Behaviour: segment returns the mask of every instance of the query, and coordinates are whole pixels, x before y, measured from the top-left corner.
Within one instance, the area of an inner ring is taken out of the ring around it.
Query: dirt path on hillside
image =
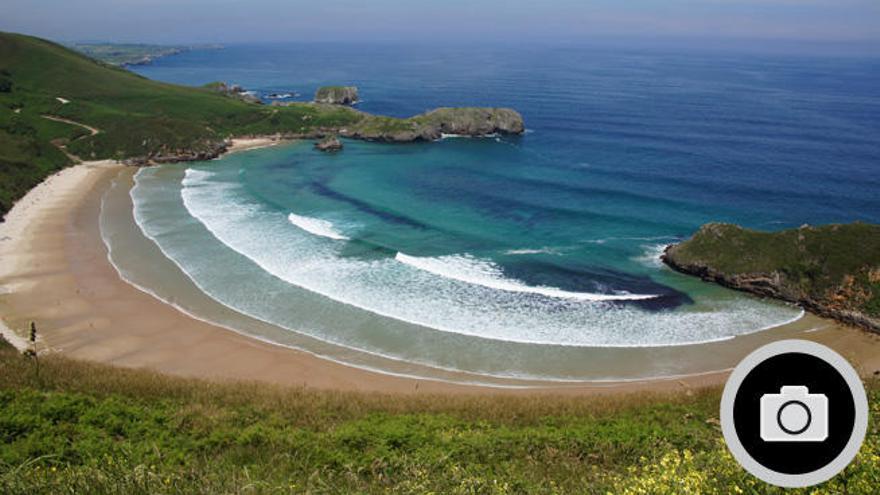
[[[49,115],[42,115],[41,117],[45,119],[70,125],[78,126],[87,130],[90,132],[90,136],[81,136],[71,141],[72,142],[88,137],[94,136],[102,132],[101,130],[85,124],[61,117]],[[58,140],[52,140],[51,142],[70,159],[75,163],[81,163],[85,161],[67,150],[67,144],[70,143],[63,144]]]

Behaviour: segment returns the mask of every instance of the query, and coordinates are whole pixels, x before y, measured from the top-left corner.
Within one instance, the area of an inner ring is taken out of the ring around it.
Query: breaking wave
[[[470,256],[417,257],[401,253],[391,257],[365,259],[345,255],[346,244],[326,242],[327,224],[320,224],[323,236],[293,225],[287,215],[258,202],[237,181],[237,176],[187,169],[181,184],[180,196],[189,215],[203,225],[222,244],[255,263],[257,268],[284,282],[347,305],[414,326],[412,332],[435,331],[513,343],[582,347],[634,347],[682,345],[716,341],[751,332],[790,319],[793,310],[742,298],[721,300],[682,311],[648,311],[624,302],[655,297],[649,294],[630,294],[611,287],[601,293],[572,292],[553,287],[527,285],[519,279],[508,277],[499,265]],[[254,301],[253,293],[237,293],[237,286],[225,286],[223,300],[237,310],[247,303],[248,312],[272,323],[277,308]],[[331,326],[312,336],[359,348],[361,338],[352,332],[343,339]],[[192,271],[189,276],[206,280],[220,276]]]
[[[586,301],[641,300],[655,298],[655,294],[631,294],[623,292],[616,294],[601,294],[566,291],[558,288],[543,286],[530,286],[519,280],[506,277],[500,268],[493,262],[479,259],[467,254],[436,257],[417,257],[397,252],[396,259],[400,262],[439,276],[501,291],[536,294],[548,297]]]
[[[342,234],[335,229],[333,223],[329,221],[290,213],[288,219],[290,223],[312,234],[323,237],[336,240],[349,240],[350,238]]]

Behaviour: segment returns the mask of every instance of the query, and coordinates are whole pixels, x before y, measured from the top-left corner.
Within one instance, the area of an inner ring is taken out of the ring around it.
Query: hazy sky
[[[59,40],[143,41],[160,43],[331,40],[500,41],[575,41],[609,37],[708,37],[877,43],[880,39],[880,0],[457,0],[324,0],[312,2],[289,0],[0,0],[0,30],[22,32]]]

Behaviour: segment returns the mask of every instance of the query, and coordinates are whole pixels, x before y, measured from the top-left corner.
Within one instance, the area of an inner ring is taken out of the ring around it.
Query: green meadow
[[[24,357],[6,344],[0,351],[0,494],[108,493],[430,493],[457,494],[552,493],[632,493],[655,494],[712,493],[783,493],[745,473],[725,450],[718,423],[719,388],[665,396],[649,394],[589,397],[482,395],[477,396],[395,395],[331,392],[248,383],[215,383],[75,361],[59,356]],[[842,474],[816,488],[791,493],[875,493],[880,481],[880,388],[875,382],[868,383],[872,420],[867,439],[858,457]]]

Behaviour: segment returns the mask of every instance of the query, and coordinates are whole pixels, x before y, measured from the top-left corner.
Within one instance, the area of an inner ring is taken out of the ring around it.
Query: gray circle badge
[[[861,379],[851,365],[841,356],[826,346],[806,340],[785,340],[766,345],[749,354],[734,370],[728,380],[722,395],[720,417],[724,439],[735,459],[749,472],[765,482],[784,487],[806,487],[824,482],[842,471],[854,458],[862,444],[868,425],[868,403]]]

